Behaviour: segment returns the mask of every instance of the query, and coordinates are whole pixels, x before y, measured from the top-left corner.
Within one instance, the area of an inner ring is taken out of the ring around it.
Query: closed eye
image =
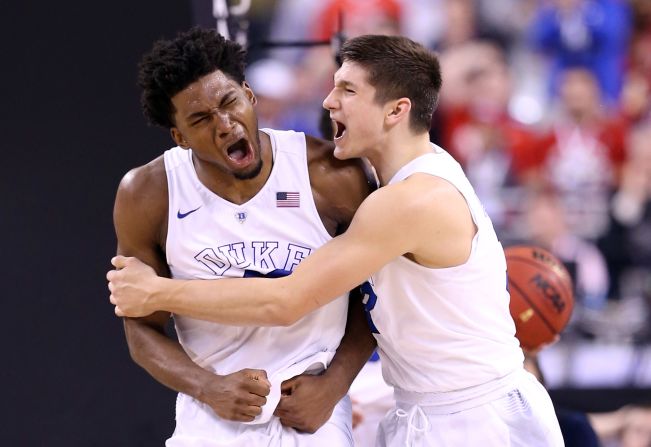
[[[191,123],[194,127],[194,125],[200,124],[208,120],[209,119],[209,115],[203,115],[199,117],[198,118]]]
[[[235,94],[230,94],[226,96],[225,96],[222,101],[221,103],[221,107],[223,107],[234,104],[237,100],[237,96],[233,95]]]

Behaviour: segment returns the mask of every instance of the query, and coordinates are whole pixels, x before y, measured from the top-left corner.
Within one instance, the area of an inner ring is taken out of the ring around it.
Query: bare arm
[[[114,223],[118,242],[117,253],[122,255],[136,256],[155,270],[160,276],[169,277],[169,273],[160,248],[161,227],[165,218],[166,204],[161,194],[147,194],[148,189],[143,188],[144,178],[164,174],[153,164],[131,172],[125,176],[117,192],[114,210]],[[130,354],[133,360],[147,371],[159,382],[173,389],[196,397],[202,388],[201,383],[208,373],[190,360],[179,344],[165,335],[165,329],[170,317],[169,312],[158,312],[144,318],[124,318],[124,328]],[[141,202],[146,196],[150,205],[144,208]]]
[[[184,393],[203,401],[202,392],[209,382],[218,378],[191,361],[180,345],[165,334],[164,328],[169,318],[169,314],[165,312],[158,312],[147,317],[139,318],[125,318],[124,327],[130,354],[135,363],[142,367],[155,379],[162,384],[178,392]]]
[[[333,360],[324,375],[335,378],[333,391],[340,400],[348,391],[355,378],[373,352],[376,346],[376,341],[371,332],[364,312],[361,295],[356,287],[350,294],[348,317],[345,334]]]
[[[187,394],[211,406],[215,412],[225,419],[250,421],[261,411],[259,407],[267,401],[264,397],[268,392],[262,382],[249,379],[264,374],[264,371],[248,370],[226,376],[219,376],[202,368],[191,360],[179,343],[166,335],[165,329],[170,317],[169,312],[157,312],[144,318],[124,318],[125,333],[131,356],[135,362],[162,384],[176,391]],[[118,254],[137,256],[162,276],[170,276],[161,247],[164,233],[160,228],[167,217],[167,201],[164,175],[161,165],[152,164],[127,174],[119,187],[114,208],[114,220],[118,243]],[[247,397],[246,408],[234,404],[235,397],[243,394]]]
[[[380,247],[381,236],[374,232],[364,231],[358,223],[363,220],[363,204],[347,232],[333,239],[317,250],[300,264],[292,274],[286,277],[269,280],[263,278],[223,279],[216,281],[181,281],[152,277],[147,269],[134,258],[115,258],[113,262],[121,270],[109,273],[111,298],[117,306],[116,311],[125,311],[129,315],[147,315],[154,309],[161,309],[190,317],[215,321],[225,324],[266,326],[271,325],[291,325],[303,316],[346,292],[365,280],[370,274],[382,265],[381,259],[388,261],[389,249]],[[135,281],[139,276],[148,277],[145,290],[137,289],[127,290],[130,285],[121,284],[118,279],[123,278],[130,273]],[[128,294],[132,297],[146,297],[140,309],[133,308],[126,302],[115,301]]]
[[[210,281],[180,281],[158,278],[134,258],[117,258],[112,261],[120,270],[108,272],[112,303],[116,304],[116,314],[145,315],[161,309],[198,318],[234,325],[288,325],[354,287],[396,257],[409,253],[422,264],[433,267],[447,267],[461,264],[468,259],[474,229],[467,205],[458,191],[442,179],[423,175],[416,175],[399,184],[385,187],[372,194],[360,207],[347,232],[335,238],[316,251],[300,264],[292,275],[274,280],[260,279],[245,279]]]
[[[333,360],[326,371],[318,377],[304,374],[283,382],[281,387],[282,395],[274,414],[279,417],[283,425],[292,427],[302,431],[313,433],[330,419],[335,406],[347,393],[353,381],[373,351],[376,345],[375,339],[372,335],[368,326],[359,294],[354,291],[350,295],[348,316],[345,334]]]

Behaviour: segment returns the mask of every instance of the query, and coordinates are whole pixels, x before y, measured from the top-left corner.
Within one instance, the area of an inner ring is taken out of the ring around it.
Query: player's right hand
[[[271,385],[267,378],[266,371],[255,369],[245,369],[231,374],[220,376],[216,375],[207,383],[203,387],[198,399],[211,407],[217,415],[226,420],[245,422],[250,422],[261,413],[263,407],[266,403],[266,397],[269,393]]]

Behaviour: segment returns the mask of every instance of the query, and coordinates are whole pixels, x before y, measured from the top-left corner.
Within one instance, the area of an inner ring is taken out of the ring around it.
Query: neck
[[[397,172],[401,168],[408,163],[418,157],[432,151],[429,135],[427,132],[416,134],[402,132],[389,135],[383,144],[368,157],[369,160],[376,170],[381,186],[386,185]]]

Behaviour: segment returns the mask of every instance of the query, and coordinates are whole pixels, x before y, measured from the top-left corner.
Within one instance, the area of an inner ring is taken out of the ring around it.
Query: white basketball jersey
[[[388,184],[397,183],[418,172],[430,174],[445,179],[459,190],[467,202],[477,230],[467,262],[457,267],[433,269],[424,267],[402,256],[392,261],[371,277],[371,283],[375,295],[371,292],[366,305],[375,326],[384,377],[387,383],[403,390],[422,392],[443,392],[457,390],[489,382],[522,367],[523,355],[515,335],[515,326],[509,311],[509,296],[506,286],[506,262],[502,247],[496,236],[491,222],[460,166],[446,151],[433,144],[433,151],[417,158],[401,168]]]
[[[315,249],[331,239],[319,216],[314,202],[308,173],[305,135],[301,133],[263,129],[270,137],[274,154],[274,163],[270,176],[262,189],[246,203],[239,205],[227,201],[212,192],[201,183],[194,169],[191,151],[176,147],[165,152],[164,156],[169,190],[169,211],[166,250],[167,259],[173,278],[214,280],[230,277],[271,276],[288,274]],[[174,315],[179,341],[194,362],[219,374],[227,374],[246,368],[265,369],[269,377],[315,356],[329,363],[344,333],[348,299],[338,299],[306,316],[291,327],[235,327]]]

